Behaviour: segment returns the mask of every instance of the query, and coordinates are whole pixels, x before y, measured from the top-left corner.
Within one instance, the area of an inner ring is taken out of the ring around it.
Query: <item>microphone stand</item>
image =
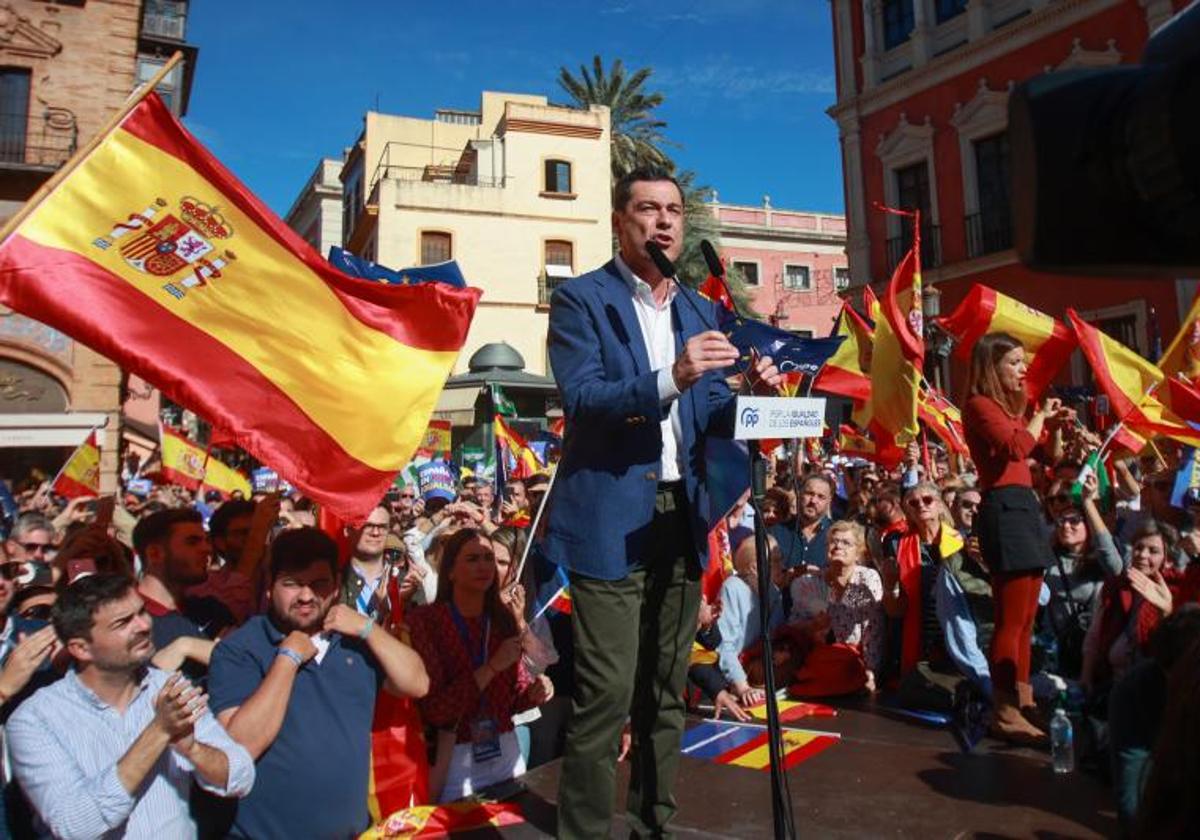
[[[751,502],[754,511],[754,536],[756,555],[762,660],[764,665],[765,701],[769,749],[773,827],[775,840],[789,840],[796,836],[790,797],[785,774],[781,724],[775,683],[773,648],[769,623],[771,612],[771,576],[768,537],[761,513],[766,491],[767,464],[758,440],[748,440]]]
[[[751,498],[751,503],[755,513],[754,524],[761,642],[764,666],[767,721],[774,835],[777,840],[791,840],[796,836],[790,796],[783,764],[782,733],[776,694],[773,653],[769,623],[771,612],[771,578],[767,534],[761,513],[766,491],[766,465],[758,440],[748,440]],[[656,242],[649,240],[645,245],[647,253],[664,277],[676,278],[676,267]],[[724,282],[724,270],[711,244],[705,240],[700,243],[711,272]],[[708,319],[697,309],[697,314],[707,327]],[[685,292],[684,299],[691,303]]]

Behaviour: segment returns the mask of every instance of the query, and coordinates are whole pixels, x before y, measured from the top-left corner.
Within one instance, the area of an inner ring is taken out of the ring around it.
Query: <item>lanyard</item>
[[[464,619],[452,601],[449,604],[450,613],[465,648],[472,662],[474,668],[482,667],[486,659],[490,635],[490,616],[485,614],[483,618],[484,628],[480,645],[477,652],[472,650],[469,631]]]

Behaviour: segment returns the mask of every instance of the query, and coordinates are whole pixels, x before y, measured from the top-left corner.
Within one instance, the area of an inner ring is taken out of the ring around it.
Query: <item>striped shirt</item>
[[[244,748],[235,743],[210,713],[195,725],[196,740],[222,751],[229,761],[226,787],[218,789],[193,772],[193,764],[168,746],[137,793],[130,796],[118,777],[117,764],[154,717],[154,701],[171,673],[150,667],[143,678],[138,692],[123,714],[107,704],[79,680],[72,668],[63,679],[38,691],[15,711],[6,726],[14,773],[43,823],[42,831],[61,838],[194,838],[198,831],[188,812],[188,800],[192,775],[201,787],[220,796],[242,797],[250,791],[255,778],[254,763]]]

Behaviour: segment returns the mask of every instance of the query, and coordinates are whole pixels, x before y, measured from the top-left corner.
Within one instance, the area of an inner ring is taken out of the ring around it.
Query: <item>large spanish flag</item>
[[[1167,408],[1157,394],[1165,379],[1159,368],[1135,352],[1086,322],[1072,309],[1067,309],[1067,317],[1079,340],[1079,345],[1093,370],[1098,388],[1109,397],[1113,413],[1125,426],[1143,436],[1161,435],[1191,446],[1200,446],[1200,433]]]
[[[912,247],[904,256],[892,275],[880,307],[882,315],[875,323],[875,337],[870,370],[872,395],[868,430],[877,442],[889,448],[902,446],[918,436],[918,396],[922,375],[924,348],[922,316],[919,221],[913,214],[901,213],[913,217],[914,234]]]
[[[439,283],[399,286],[351,278],[332,268],[190,135],[152,92],[132,106],[110,131],[84,149],[66,174],[33,206],[0,246],[0,303],[64,331],[157,386],[172,399],[232,433],[238,444],[341,517],[359,519],[384,493],[424,436],[436,399],[462,345],[480,292]]]
[[[812,385],[814,389],[849,398],[859,402],[867,402],[871,396],[871,382],[869,373],[873,339],[873,330],[848,302],[844,302],[831,336],[842,336],[843,341],[815,377]]]
[[[1014,299],[983,285],[975,285],[951,315],[938,319],[937,324],[957,339],[956,355],[963,359],[969,359],[975,343],[987,333],[1004,332],[1021,342],[1028,356],[1028,368],[1025,382],[1029,398],[1037,401],[1064,365],[1077,345],[1075,335],[1061,322]]]

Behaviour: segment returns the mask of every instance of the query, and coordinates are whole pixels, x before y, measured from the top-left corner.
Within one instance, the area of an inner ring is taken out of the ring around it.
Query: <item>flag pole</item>
[[[536,538],[539,524],[554,486],[558,470],[556,468],[550,472],[550,478],[530,528],[529,537],[526,541],[522,556],[515,573],[510,579],[514,581],[520,581],[532,546]]]
[[[78,167],[129,114],[183,59],[183,53],[177,50],[153,77],[134,91],[122,106],[105,122],[97,133],[71,156],[22,206],[0,229],[0,244],[4,243],[28,216]]]

